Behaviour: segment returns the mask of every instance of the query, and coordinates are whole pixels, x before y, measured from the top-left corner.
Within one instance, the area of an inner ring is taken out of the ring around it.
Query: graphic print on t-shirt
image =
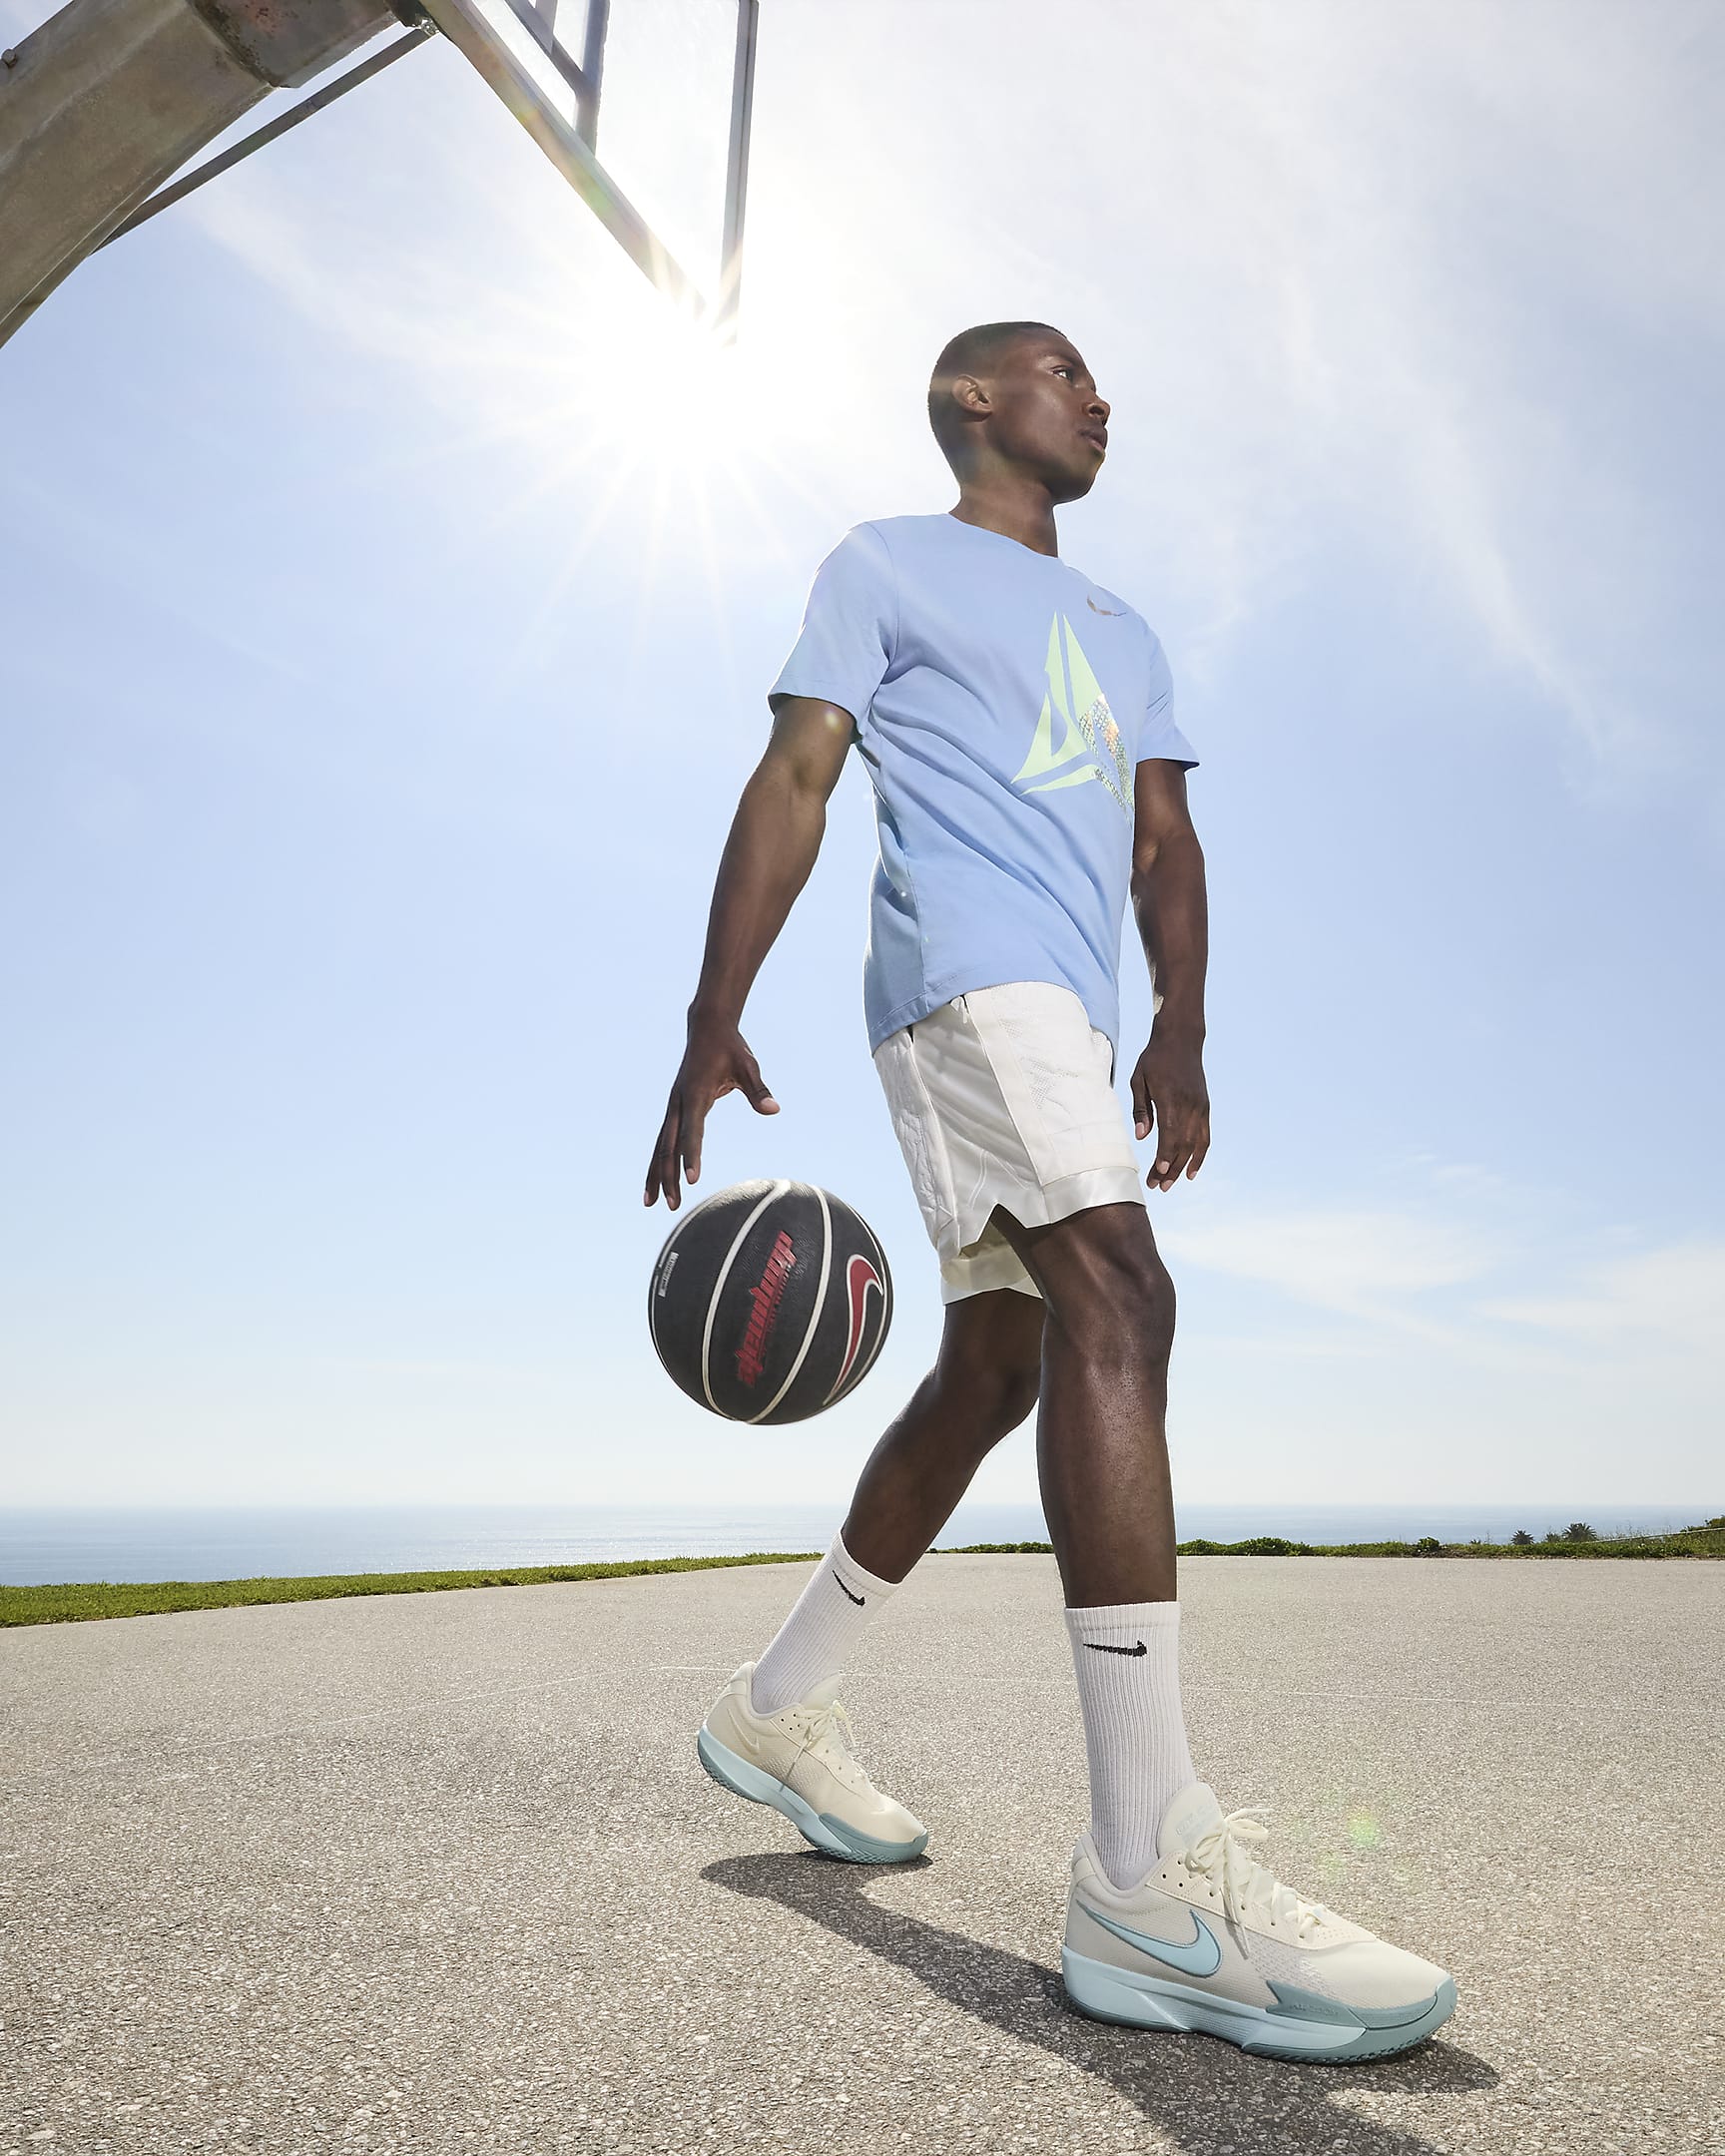
[[[1011,783],[1028,794],[1052,791],[1099,780],[1125,813],[1133,814],[1131,767],[1118,725],[1069,620],[1058,612],[1051,622],[1045,668],[1047,687],[1028,755]],[[1054,722],[1060,720],[1059,740],[1055,741]]]

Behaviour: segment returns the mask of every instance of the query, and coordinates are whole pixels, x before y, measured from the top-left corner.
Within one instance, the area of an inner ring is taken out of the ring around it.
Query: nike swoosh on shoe
[[[1078,1904],[1092,1920],[1125,1943],[1182,1972],[1202,1976],[1213,1974],[1221,1962],[1221,1948],[1214,1935],[1195,1911],[1191,1911],[1194,1928],[1193,1938],[1184,1942],[1167,1940],[1136,1931],[1112,1919],[1081,1899]]]

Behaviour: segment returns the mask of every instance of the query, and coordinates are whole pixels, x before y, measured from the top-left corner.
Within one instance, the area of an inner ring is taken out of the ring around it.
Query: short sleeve
[[[793,696],[826,701],[849,713],[860,729],[890,661],[896,626],[896,588],[890,557],[880,535],[864,524],[852,529],[821,565],[810,593],[799,638],[770,693],[770,701]]]
[[[1136,761],[1170,761],[1190,770],[1200,761],[1174,720],[1171,670],[1160,642],[1146,626],[1151,648],[1147,706]]]

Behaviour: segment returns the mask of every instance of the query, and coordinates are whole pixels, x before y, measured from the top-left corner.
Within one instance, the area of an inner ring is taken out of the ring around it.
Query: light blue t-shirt
[[[1014,981],[1050,982],[1076,991],[1094,1025],[1118,1047],[1118,960],[1132,859],[1135,765],[1156,758],[1193,766],[1197,759],[1171,718],[1171,675],[1158,640],[1137,613],[1065,562],[943,513],[881,520],[855,527],[819,568],[799,639],[771,694],[829,701],[851,715],[875,794],[880,855],[873,879],[863,990],[870,1048],[964,992]]]

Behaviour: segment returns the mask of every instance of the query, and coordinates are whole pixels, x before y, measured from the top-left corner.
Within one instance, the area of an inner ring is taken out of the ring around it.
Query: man
[[[874,784],[879,841],[864,980],[870,1046],[941,1272],[946,1317],[937,1361],[869,1458],[838,1540],[760,1661],[739,1669],[700,1731],[700,1759],[724,1786],[787,1815],[817,1847],[859,1862],[906,1862],[927,1844],[922,1825],[870,1783],[850,1746],[837,1690],[848,1647],[933,1541],[986,1453],[1037,1404],[1041,1494],[1063,1583],[1091,1777],[1092,1825],[1075,1850],[1062,1965],[1069,1997],[1087,2012],[1149,2027],[1209,2030],[1257,2051],[1335,2059],[1382,2055],[1422,2040],[1453,2010],[1454,1986],[1442,1971],[1296,1895],[1253,1856],[1267,1830],[1197,1781],[1187,1749],[1178,1681],[1175,1543],[1163,1414],[1175,1311],[1113,1087],[1121,917],[1129,894],[1157,993],[1152,1038],[1130,1073],[1137,1136],[1156,1135],[1150,1186],[1165,1193],[1200,1169],[1210,1141],[1202,1050],[1207,931],[1203,857],[1188,810],[1185,773],[1196,761],[1172,717],[1170,675],[1158,641],[1135,611],[1058,557],[1054,510],[1087,494],[1105,458],[1110,411],[1071,341],[1045,324],[1015,321],[966,330],[940,354],[928,391],[929,420],[960,487],[954,510],[858,526],[821,566],[798,643],[772,694],[773,739],[744,793],[723,854],[686,1048],[647,1178],[646,1203],[698,1179],[705,1116],[728,1091],[778,1112],[740,1028],[746,996],[818,854],[828,799],[855,744]]]

